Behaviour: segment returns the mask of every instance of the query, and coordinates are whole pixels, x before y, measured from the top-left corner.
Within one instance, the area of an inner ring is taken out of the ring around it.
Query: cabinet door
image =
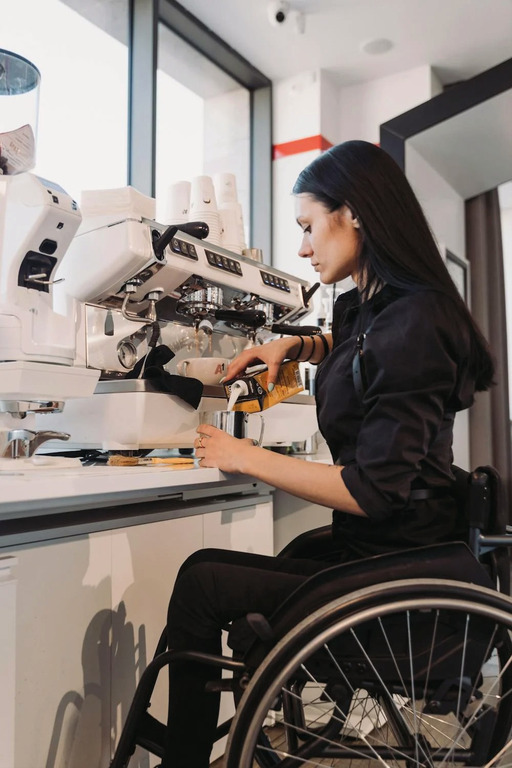
[[[332,511],[325,507],[310,503],[280,490],[276,490],[274,494],[274,548],[277,555],[290,541],[300,534],[318,527],[329,525],[332,521]]]
[[[110,639],[111,627],[110,536],[107,532],[46,542],[13,550],[2,550],[2,554],[16,554],[18,561],[15,571],[17,582],[15,638],[16,642],[15,768],[31,766],[51,766],[57,768],[98,768],[107,764],[110,748]],[[106,558],[106,566],[97,574],[93,553],[100,550]]]
[[[257,553],[269,555],[273,555],[273,534],[272,501],[265,501],[249,506],[235,509],[212,512],[204,516],[204,547],[209,547]]]
[[[111,696],[113,740],[117,742],[131,703],[137,682],[153,655],[159,638],[165,625],[169,600],[179,567],[188,555],[202,547],[203,537],[203,521],[201,515],[135,526],[112,532],[112,609],[113,621],[112,644],[112,683]],[[160,674],[152,697],[151,714],[164,723],[167,719],[168,677],[165,667]],[[160,760],[138,749],[133,759],[133,765],[146,767],[160,764]]]
[[[15,710],[15,691],[16,685],[15,670],[16,648],[16,600],[17,582],[15,572],[18,559],[14,556],[3,556],[0,552],[0,709],[0,766],[12,766],[14,762]]]
[[[16,662],[15,747],[14,767],[43,766],[54,768],[107,768],[140,675],[152,655],[166,619],[167,604],[179,565],[188,554],[202,546],[203,527],[200,515],[76,537],[72,537],[15,548],[0,549],[1,555],[17,557],[18,563],[12,570],[17,581],[15,622]],[[166,716],[167,686],[163,673],[164,690],[155,700],[155,714]],[[141,753],[139,763],[134,757],[134,765],[148,767],[159,762]],[[13,703],[11,699],[1,703],[12,710]]]

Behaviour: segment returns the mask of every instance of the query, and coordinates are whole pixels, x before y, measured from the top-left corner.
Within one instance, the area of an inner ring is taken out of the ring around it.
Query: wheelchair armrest
[[[491,495],[490,478],[488,474],[480,470],[475,470],[470,476],[470,480],[468,489],[467,510],[468,521],[471,528],[475,528],[486,531],[489,529],[491,513],[491,508],[492,500]]]
[[[470,474],[467,511],[469,525],[484,534],[505,534],[508,520],[508,511],[505,506],[503,492],[503,487],[500,476],[496,469],[491,466],[480,466]]]

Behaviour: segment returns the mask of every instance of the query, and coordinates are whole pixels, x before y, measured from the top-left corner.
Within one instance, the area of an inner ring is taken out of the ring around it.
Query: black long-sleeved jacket
[[[386,286],[362,306],[358,303],[356,290],[341,295],[336,302],[333,326],[333,350],[319,368],[316,381],[318,422],[335,462],[343,466],[341,473],[348,490],[369,517],[365,518],[335,511],[333,518],[334,529],[342,544],[359,556],[442,541],[465,538],[466,533],[451,495],[420,501],[410,500],[410,490],[420,488],[449,488],[453,480],[452,459],[453,422],[456,411],[469,407],[473,399],[475,383],[468,367],[469,331],[457,322],[450,298],[434,290],[407,292]],[[363,355],[367,389],[361,402],[355,391],[352,367],[357,335],[368,328]]]

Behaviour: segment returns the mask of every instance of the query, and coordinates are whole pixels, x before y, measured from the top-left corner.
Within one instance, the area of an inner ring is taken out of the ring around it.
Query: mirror
[[[459,283],[469,286],[467,299],[474,317],[490,340],[497,358],[498,383],[490,392],[478,396],[474,407],[457,417],[454,444],[455,460],[468,468],[483,462],[494,464],[502,476],[509,494],[512,453],[510,423],[511,405],[507,379],[512,376],[507,361],[505,282],[510,283],[510,268],[504,269],[503,259],[495,260],[502,247],[495,237],[500,228],[489,224],[488,208],[495,201],[494,214],[499,219],[498,194],[489,192],[499,187],[502,207],[509,198],[506,183],[512,180],[512,132],[509,125],[512,112],[512,58],[471,79],[451,86],[429,101],[381,125],[380,144],[404,170],[424,209],[435,236],[450,268],[465,271]],[[506,238],[512,237],[512,225],[503,227]],[[512,294],[508,301],[508,316],[512,317]],[[481,204],[485,215],[478,211],[475,225],[475,207]],[[511,253],[509,242],[503,244],[503,252]],[[502,222],[511,220],[504,210]],[[512,339],[512,327],[509,323],[508,334]]]

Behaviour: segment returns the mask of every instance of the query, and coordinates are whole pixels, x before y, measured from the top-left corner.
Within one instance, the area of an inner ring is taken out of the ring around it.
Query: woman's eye
[[[309,225],[303,228],[303,233],[311,233],[311,226]]]

